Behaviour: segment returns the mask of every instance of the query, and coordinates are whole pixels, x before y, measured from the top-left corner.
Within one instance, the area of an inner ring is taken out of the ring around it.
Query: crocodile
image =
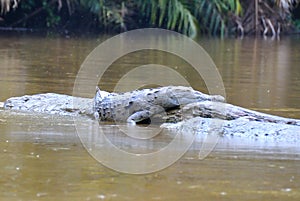
[[[58,115],[64,115],[76,117],[95,118],[101,121],[115,121],[128,122],[131,124],[141,123],[147,119],[151,120],[160,115],[163,119],[161,127],[167,129],[190,132],[195,132],[203,134],[207,133],[207,130],[214,121],[220,122],[223,135],[232,136],[241,136],[256,139],[260,138],[265,140],[268,135],[268,139],[273,139],[277,141],[286,139],[287,141],[299,143],[300,123],[300,119],[293,119],[276,116],[258,112],[247,109],[226,103],[224,97],[217,95],[207,95],[188,87],[176,86],[170,86],[158,88],[137,90],[131,92],[119,93],[110,93],[96,88],[96,92],[94,98],[88,98],[76,97],[62,94],[50,93],[30,95],[26,95],[19,97],[14,97],[7,99],[2,106],[6,110],[22,111],[32,113],[38,113]],[[163,122],[172,122],[169,124]]]
[[[72,116],[86,116],[98,119],[98,120],[119,121],[129,122],[129,123],[133,124],[149,118],[156,114],[158,114],[171,109],[179,109],[180,106],[199,101],[217,101],[224,102],[225,100],[222,96],[216,95],[208,95],[195,90],[189,87],[177,86],[167,86],[169,87],[164,87],[149,89],[135,90],[130,92],[120,93],[111,93],[101,90],[97,86],[94,98],[85,98],[72,96],[63,94],[49,93],[29,95],[25,95],[20,97],[11,97],[4,102],[3,108],[11,110],[29,112],[34,112],[50,114],[54,114]],[[168,116],[164,116],[167,122],[178,122],[180,118],[173,120],[167,120]]]
[[[195,90],[190,87],[178,86],[169,86],[163,87],[137,90],[129,92],[121,93],[112,93],[103,98],[101,95],[101,90],[96,86],[96,93],[94,99],[94,114],[96,119],[103,120],[111,120],[125,122],[132,124],[135,124],[151,118],[152,117],[157,114],[163,113],[169,110],[185,105],[196,102],[206,101],[223,102],[225,101],[225,98],[219,95],[208,95],[201,92]]]
[[[188,119],[199,117],[214,119],[235,120],[243,117],[249,119],[250,121],[265,122],[280,124],[286,124],[300,126],[300,120],[281,117],[258,112],[225,103],[224,97],[217,95],[208,95],[195,90],[189,87],[177,86],[169,86],[164,87],[136,90],[130,92],[120,93],[111,93],[103,91],[96,87],[96,92],[94,98],[88,98],[76,97],[62,94],[50,93],[30,95],[26,95],[19,97],[13,97],[6,100],[3,105],[4,109],[21,111],[63,115],[79,117],[83,116],[87,116],[91,118],[95,118],[101,121],[110,121],[127,122],[131,124],[135,124],[159,115],[164,120],[161,122],[167,122],[176,123]]]

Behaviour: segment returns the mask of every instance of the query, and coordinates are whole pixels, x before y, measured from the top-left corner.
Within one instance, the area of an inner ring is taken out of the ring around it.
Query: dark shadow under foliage
[[[109,1],[105,0],[3,0],[0,4],[1,9],[0,28],[5,29],[10,28],[26,30],[26,29],[64,34],[109,33],[118,33],[132,29],[150,27],[159,27],[177,31],[192,37],[201,34],[216,36],[243,35],[250,35],[254,34],[261,35],[277,35],[283,32],[290,32],[295,30],[294,28],[300,26],[298,0],[268,0],[264,1],[254,0],[113,0]]]

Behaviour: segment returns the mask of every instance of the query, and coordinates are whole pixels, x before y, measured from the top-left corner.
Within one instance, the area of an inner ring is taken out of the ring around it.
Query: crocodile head
[[[100,90],[98,86],[96,86],[96,91],[93,101],[93,109],[95,118],[98,119],[98,115],[97,110],[98,106],[102,101],[104,98],[114,93],[108,93],[110,92]]]

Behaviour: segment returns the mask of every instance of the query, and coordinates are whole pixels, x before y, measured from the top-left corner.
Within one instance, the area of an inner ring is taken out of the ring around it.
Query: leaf
[[[145,10],[141,10],[142,13],[149,9],[146,7],[151,7],[151,18],[147,20],[149,20],[153,25],[178,31],[188,35],[190,34],[194,35],[197,31],[196,26],[197,21],[191,12],[188,7],[193,1],[175,0],[153,0],[151,1],[147,1],[147,6],[141,6],[140,8]],[[139,3],[145,5],[145,2],[139,0]]]

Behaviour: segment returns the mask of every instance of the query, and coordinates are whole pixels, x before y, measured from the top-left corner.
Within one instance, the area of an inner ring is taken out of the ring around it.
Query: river
[[[299,144],[289,146],[273,143],[249,141],[245,139],[235,139],[227,138],[221,139],[215,149],[203,160],[197,159],[199,145],[195,145],[179,160],[168,168],[151,174],[133,175],[116,172],[102,165],[85,151],[76,133],[73,119],[62,117],[35,115],[0,110],[0,200],[170,200],[174,201],[178,200],[274,200],[300,200],[300,151]],[[300,37],[293,36],[276,39],[256,39],[252,38],[232,39],[201,38],[196,40],[209,54],[215,63],[223,80],[227,102],[244,107],[272,114],[293,118],[300,118]],[[52,92],[72,95],[75,80],[82,63],[92,50],[111,36],[70,38],[52,37],[43,37],[38,35],[2,34],[0,38],[0,85],[0,103],[10,97],[30,94]],[[99,85],[103,90],[112,91],[121,77],[134,67],[157,61],[174,69],[187,79],[194,88],[204,92],[208,91],[204,82],[184,61],[166,53],[150,50],[129,55],[114,62],[101,79]],[[110,132],[114,133],[115,127],[105,123],[105,128]],[[131,86],[138,82],[130,79],[125,85]],[[161,136],[160,142],[168,142],[169,138]],[[172,76],[164,79],[172,81]]]

